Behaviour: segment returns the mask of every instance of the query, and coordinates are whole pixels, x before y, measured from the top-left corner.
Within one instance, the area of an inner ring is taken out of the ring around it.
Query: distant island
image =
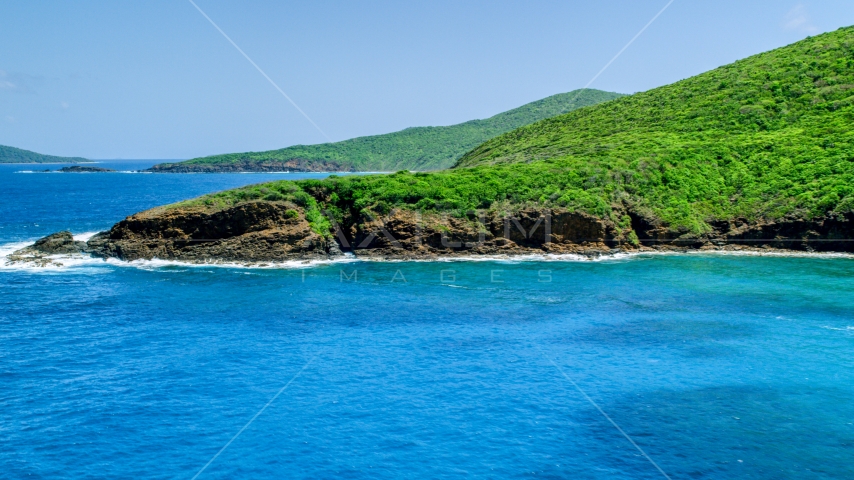
[[[68,167],[64,167],[56,171],[62,173],[105,173],[114,172],[117,170],[106,168],[95,167],[87,166],[70,166]]]
[[[63,157],[40,154],[35,152],[30,151],[13,147],[0,145],[0,163],[55,163],[89,163],[93,161],[80,157]]]
[[[56,170],[52,170],[48,169],[35,171],[31,173],[104,173],[117,172],[114,169],[95,167],[74,165],[61,168]]]
[[[336,258],[349,251],[358,257],[423,258],[466,255],[571,254],[597,255],[624,251],[743,250],[854,251],[854,28],[846,27],[742,60],[670,85],[586,107],[525,126],[493,138],[463,156],[452,169],[436,172],[333,176],[322,180],[276,181],[221,192],[135,214],[90,239],[85,248],[90,254],[127,260],[159,258],[194,262],[225,261],[256,262]],[[55,242],[70,249],[67,239]]]
[[[303,172],[374,172],[408,170],[426,171],[449,168],[469,150],[496,136],[543,119],[566,113],[587,106],[619,98],[623,94],[587,89],[554,95],[483,120],[474,120],[451,126],[410,128],[394,133],[356,138],[339,142],[314,145],[299,145],[272,151],[227,154],[204,157],[176,163],[165,163],[154,166],[148,171],[164,173],[276,172],[280,171]]]

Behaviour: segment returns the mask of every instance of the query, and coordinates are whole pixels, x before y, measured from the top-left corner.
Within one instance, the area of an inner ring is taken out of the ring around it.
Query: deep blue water
[[[297,269],[258,269],[145,264],[133,267],[94,262],[59,270],[0,269],[0,478],[193,478],[272,398],[276,398],[197,478],[530,478],[664,478],[603,414],[607,414],[670,478],[852,478],[854,468],[854,259],[676,255],[637,257],[595,262],[539,262],[345,263]],[[212,191],[286,175],[14,174],[21,166],[0,166],[0,244],[25,241],[66,227],[76,233],[99,230],[138,210]]]

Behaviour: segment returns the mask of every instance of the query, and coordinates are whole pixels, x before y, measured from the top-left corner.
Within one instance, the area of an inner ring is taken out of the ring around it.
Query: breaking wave
[[[681,255],[783,257],[842,259],[854,259],[854,254],[846,253],[824,253],[789,251],[742,250],[736,251],[719,250],[715,251],[659,252],[621,252],[596,255],[569,254],[467,255],[413,259],[404,259],[357,256],[351,253],[332,259],[253,262],[211,260],[206,262],[194,262],[160,259],[125,261],[114,259],[103,259],[83,254],[48,255],[42,258],[51,261],[43,265],[38,265],[33,262],[15,261],[9,258],[14,252],[32,244],[33,241],[0,244],[0,270],[45,271],[54,271],[84,267],[105,266],[151,270],[179,267],[192,268],[210,267],[240,269],[303,269],[328,265],[361,262],[400,263],[443,263],[466,262],[489,262],[507,264],[517,264],[529,262],[608,262],[623,261],[661,256],[677,256]],[[86,241],[99,232],[81,232],[72,237],[78,241]]]

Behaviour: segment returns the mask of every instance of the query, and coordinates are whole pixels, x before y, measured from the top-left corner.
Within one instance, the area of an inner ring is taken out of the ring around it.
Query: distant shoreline
[[[337,171],[233,171],[211,172],[166,172],[152,171],[148,169],[138,170],[130,170],[99,169],[95,170],[87,171],[85,173],[127,173],[150,174],[186,175],[229,174],[255,174],[288,175],[302,174],[355,175],[390,174],[395,172],[387,171],[357,171],[353,172],[349,171],[345,172]],[[55,170],[46,169],[44,170],[21,170],[13,173],[83,173],[85,172],[68,172],[60,171],[63,169]],[[66,164],[7,164],[10,165],[42,165],[53,166]]]

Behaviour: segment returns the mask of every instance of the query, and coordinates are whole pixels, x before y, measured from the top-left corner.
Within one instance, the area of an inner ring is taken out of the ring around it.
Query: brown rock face
[[[510,214],[490,213],[471,214],[462,218],[402,210],[393,211],[385,217],[369,218],[345,216],[342,225],[332,221],[333,231],[327,236],[313,232],[302,211],[290,204],[257,200],[218,210],[200,207],[156,209],[131,216],[90,240],[86,251],[95,255],[130,260],[160,258],[195,262],[226,261],[263,262],[330,258],[348,251],[358,256],[404,259],[417,259],[451,256],[498,254],[567,253],[597,255],[623,250],[668,250],[769,248],[793,250],[854,252],[854,217],[847,215],[808,221],[796,218],[764,223],[740,220],[714,223],[711,233],[700,236],[669,229],[654,220],[630,213],[631,225],[616,226],[613,222],[582,213],[551,209],[527,209]],[[39,242],[67,245],[70,234],[64,232]]]
[[[489,216],[473,214],[466,218],[422,214],[410,211],[395,211],[383,219],[374,219],[342,229],[339,241],[345,249],[350,249],[357,255],[409,258],[480,254],[580,253],[604,253],[617,244],[614,240],[616,233],[610,223],[585,214],[546,210],[528,210],[506,215],[493,214]]]
[[[85,243],[74,240],[71,232],[67,231],[61,231],[38,240],[29,248],[35,251],[46,254],[70,254],[81,253],[86,247]]]
[[[671,230],[654,221],[638,216],[632,215],[632,226],[639,238],[641,244],[648,246],[696,248],[722,247],[735,248],[766,248],[805,251],[830,252],[854,252],[854,214],[849,213],[842,215],[829,215],[825,217],[810,219],[793,216],[775,220],[750,221],[746,219],[739,219],[711,222],[712,231],[705,235],[699,236]]]
[[[365,219],[343,225],[333,224],[332,238],[322,236],[312,231],[302,212],[293,210],[293,205],[261,201],[245,203],[219,210],[210,210],[200,207],[151,210],[134,215],[118,223],[109,231],[94,236],[88,243],[87,251],[94,255],[129,260],[160,258],[196,262],[225,261],[265,262],[304,259],[323,259],[341,255],[343,249],[359,256],[397,258],[428,258],[438,256],[482,254],[523,254],[553,252],[602,253],[617,245],[614,228],[606,222],[586,214],[537,210],[522,211],[510,216],[497,215],[460,218],[400,210],[383,218]]]
[[[845,215],[831,216],[810,220],[795,218],[786,218],[771,222],[761,222],[750,224],[744,221],[728,222],[720,229],[725,232],[717,240],[726,243],[738,243],[748,245],[768,246],[772,248],[817,251],[849,252],[854,251],[854,213]]]
[[[111,230],[93,237],[88,244],[93,253],[100,256],[131,260],[156,258],[190,261],[279,261],[297,259],[326,258],[329,253],[329,241],[312,231],[304,216],[287,205],[271,202],[251,202],[212,212],[199,208],[189,209],[156,209],[131,216],[115,225]]]

